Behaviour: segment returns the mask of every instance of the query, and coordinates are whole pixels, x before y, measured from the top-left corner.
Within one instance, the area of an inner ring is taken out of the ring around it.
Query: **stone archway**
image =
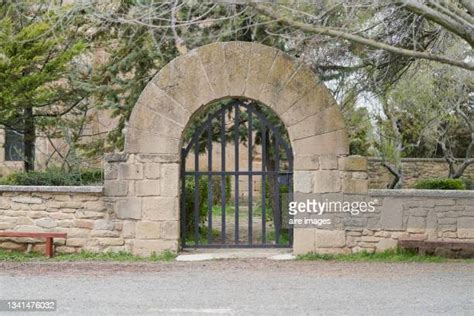
[[[177,250],[179,235],[179,157],[182,133],[193,116],[211,102],[228,97],[241,97],[255,100],[267,105],[278,115],[287,128],[293,150],[294,162],[294,191],[303,193],[320,192],[339,192],[343,190],[338,169],[338,156],[346,156],[349,152],[348,140],[343,118],[335,101],[328,90],[308,67],[277,49],[251,42],[226,42],[203,46],[173,60],[161,70],[145,88],[133,110],[127,129],[125,152],[119,159],[111,158],[105,168],[116,170],[118,176],[106,181],[106,195],[115,197],[115,211],[117,218],[124,220],[124,228],[127,232],[131,251],[140,254],[148,254],[166,249]],[[294,250],[305,249],[307,242],[314,244],[314,239],[301,229],[296,229],[294,239]]]

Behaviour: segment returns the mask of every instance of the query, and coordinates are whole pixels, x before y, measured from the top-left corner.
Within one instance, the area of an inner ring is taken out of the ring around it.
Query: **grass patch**
[[[0,261],[17,262],[40,261],[72,262],[73,261],[97,261],[120,262],[147,262],[170,261],[174,260],[176,256],[176,253],[170,251],[166,251],[159,254],[154,253],[148,257],[137,256],[130,253],[122,251],[118,252],[107,252],[99,253],[87,251],[80,251],[82,252],[68,254],[64,253],[58,253],[52,258],[47,258],[41,253],[32,252],[28,253],[13,251],[0,250]]]
[[[299,260],[320,260],[343,261],[352,261],[375,262],[444,262],[458,260],[456,259],[449,259],[445,257],[437,256],[420,255],[413,251],[401,249],[392,249],[377,253],[362,252],[350,254],[324,254],[310,253],[296,257]],[[470,260],[461,260],[464,262],[474,262]]]

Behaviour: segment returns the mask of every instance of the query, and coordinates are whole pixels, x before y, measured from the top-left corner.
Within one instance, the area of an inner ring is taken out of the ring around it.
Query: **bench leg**
[[[47,237],[46,240],[45,255],[50,258],[53,256],[53,238],[51,237]]]

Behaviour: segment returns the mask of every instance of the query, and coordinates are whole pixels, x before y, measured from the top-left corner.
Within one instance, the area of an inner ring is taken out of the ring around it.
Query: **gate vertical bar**
[[[267,152],[266,145],[266,128],[264,124],[262,124],[262,141],[261,139],[262,145],[262,177],[261,182],[262,180],[262,186],[261,190],[262,194],[261,198],[262,216],[262,244],[266,244],[266,176],[265,171],[266,173],[266,168],[265,164]]]
[[[195,149],[194,153],[195,159],[194,182],[195,186],[194,195],[194,230],[195,244],[198,245],[199,243],[200,238],[199,229],[200,212],[199,207],[199,192],[200,194],[199,185],[198,173],[199,169],[199,140],[198,138],[195,144],[194,143]]]
[[[253,182],[252,173],[253,169],[252,150],[252,113],[250,109],[248,109],[248,167],[249,174],[248,183],[248,243],[252,245],[253,235],[253,216],[252,212],[253,204],[253,185],[252,180]]]
[[[239,132],[240,116],[239,107],[236,102],[234,109],[235,109],[234,122],[234,134],[235,140],[234,138],[235,152],[235,209],[235,243],[238,244],[239,242],[239,176],[237,172],[239,171],[239,141],[240,137]]]
[[[209,171],[208,178],[208,237],[207,235],[208,240],[208,244],[212,244],[212,231],[213,223],[212,225],[213,207],[213,193],[212,176],[211,171],[212,173],[212,121],[213,120],[209,119],[208,126],[207,153],[208,151],[208,173]]]
[[[181,244],[183,248],[185,247],[186,243],[187,232],[186,219],[185,198],[186,200],[185,191],[185,184],[186,180],[185,171],[185,162],[186,164],[185,155],[185,150],[183,147],[181,150],[181,167],[180,165],[181,173],[181,198],[180,202],[181,216]]]
[[[221,241],[223,245],[225,243],[226,219],[226,176],[225,172],[226,168],[226,151],[225,118],[225,109],[221,113],[220,121],[221,119],[220,126],[221,148],[221,173],[222,171],[221,180],[221,237]]]
[[[279,174],[280,170],[279,151],[280,150],[279,146],[279,139],[277,135],[273,135],[274,137],[275,164],[274,181],[275,186],[274,191],[274,201],[275,211],[274,213],[276,218],[274,218],[275,230],[275,242],[278,246],[280,237],[281,229],[281,216],[282,216],[280,208],[280,191]]]

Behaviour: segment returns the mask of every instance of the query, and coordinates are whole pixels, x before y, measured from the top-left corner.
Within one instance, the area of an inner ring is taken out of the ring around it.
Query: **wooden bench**
[[[64,233],[54,232],[25,232],[5,231],[0,231],[0,237],[14,237],[21,238],[19,237],[33,238],[46,238],[45,254],[48,258],[53,256],[53,239],[56,238],[66,238],[68,234]]]
[[[440,241],[438,240],[434,241],[411,239],[401,239],[398,241],[398,245],[400,248],[413,250],[421,254],[435,254],[439,248],[440,249],[452,252],[462,252],[472,254],[474,254],[474,242],[456,241]]]

